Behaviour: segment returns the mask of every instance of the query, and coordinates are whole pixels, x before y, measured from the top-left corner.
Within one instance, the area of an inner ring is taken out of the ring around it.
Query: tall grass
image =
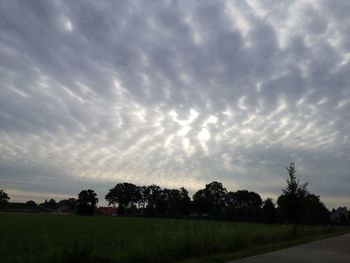
[[[0,214],[0,244],[1,262],[40,262],[44,263],[52,262],[59,263],[66,262],[85,263],[104,262],[109,263],[116,262],[120,263],[149,262],[155,263],[160,262],[172,262],[186,258],[236,251],[258,245],[267,244],[323,233],[335,232],[335,228],[285,225],[271,225],[247,223],[239,223],[208,221],[155,219],[129,218],[87,217],[73,217],[42,215],[20,215]]]

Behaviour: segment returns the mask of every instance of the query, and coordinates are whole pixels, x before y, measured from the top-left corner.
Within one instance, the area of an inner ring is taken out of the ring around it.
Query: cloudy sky
[[[163,187],[185,187],[192,193],[213,180],[221,181],[229,190],[248,189],[276,199],[285,183],[287,173],[284,167],[291,161],[296,162],[297,174],[301,182],[309,182],[309,190],[320,196],[329,208],[340,205],[350,207],[350,37],[350,0],[325,1],[180,1],[25,1],[3,0],[0,4],[0,187],[8,192],[13,201],[34,200],[39,201],[52,197],[58,199],[76,195],[82,188],[94,188],[101,198],[117,183],[126,181],[141,185],[157,184]]]

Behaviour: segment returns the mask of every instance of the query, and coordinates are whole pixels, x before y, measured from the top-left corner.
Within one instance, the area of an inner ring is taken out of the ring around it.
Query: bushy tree
[[[54,199],[50,199],[48,202],[45,198],[45,200],[43,204],[42,202],[39,206],[49,209],[56,210],[58,205],[56,201]]]
[[[207,213],[213,215],[218,215],[222,213],[225,206],[225,199],[227,192],[226,188],[223,187],[222,183],[220,183],[215,181],[211,183],[206,185],[204,189],[197,191],[193,197],[194,206],[198,214],[205,214]]]
[[[310,224],[321,224],[329,222],[330,212],[320,200],[319,196],[317,196],[313,194],[308,194],[303,200],[304,218],[303,223]]]
[[[140,192],[140,188],[133,184],[124,182],[125,183],[118,183],[114,188],[110,189],[108,193],[105,197],[105,198],[109,205],[113,204],[114,205],[118,204],[118,212],[119,214],[123,214],[126,208],[129,207],[129,208],[135,205],[135,203],[139,202],[141,197]]]
[[[190,207],[191,201],[188,192],[185,188],[181,187],[180,190],[180,194],[179,207],[181,215],[188,215],[190,212]]]
[[[26,206],[30,208],[36,208],[38,206],[36,202],[32,200],[30,200],[26,202]]]
[[[260,216],[260,208],[262,204],[262,200],[259,194],[251,191],[245,190],[239,190],[235,192],[230,192],[226,194],[225,198],[225,202],[226,206],[225,211],[226,216],[233,218],[244,220],[258,220]]]
[[[77,207],[77,201],[78,203],[77,199],[73,198],[68,198],[70,199],[64,199],[60,201],[59,201],[58,205],[61,206],[67,206],[71,211],[75,211]]]
[[[235,192],[230,192],[226,195],[225,200],[227,205],[232,206],[236,208],[260,208],[262,204],[262,200],[259,194],[255,193],[256,192],[251,192],[247,190],[239,190]]]
[[[193,209],[197,214],[201,215],[205,214],[209,214],[213,209],[212,208],[213,205],[211,200],[210,200],[206,194],[204,189],[200,189],[202,190],[198,190],[193,196]]]
[[[145,186],[139,186],[129,183],[119,183],[114,188],[110,189],[108,193],[105,197],[109,204],[118,205],[118,214],[128,214],[137,215],[135,214],[153,216],[180,216],[189,214],[190,210],[190,199],[187,190],[183,188],[177,189],[169,189],[165,188],[163,189],[159,186],[155,185]]]
[[[271,223],[275,222],[276,218],[276,209],[274,204],[271,198],[267,198],[263,203],[263,208],[262,206],[263,214],[263,221],[266,223]]]
[[[5,191],[0,189],[0,209],[6,207],[6,206],[8,203],[10,199],[8,195]]]
[[[220,183],[215,181],[211,183],[206,185],[205,189],[204,189],[207,196],[212,202],[217,213],[222,207],[223,208],[225,204],[225,197],[227,192],[226,188],[223,187],[222,183]]]
[[[165,213],[169,216],[175,216],[186,215],[190,212],[188,210],[189,208],[190,198],[189,198],[187,190],[183,188],[179,189],[163,189],[161,195],[162,205],[161,209],[162,207],[161,213]]]
[[[82,190],[79,194],[78,196],[77,207],[77,213],[80,215],[90,215],[94,214],[95,210],[96,210],[96,206],[98,202],[97,194],[92,190],[90,189],[86,190]]]

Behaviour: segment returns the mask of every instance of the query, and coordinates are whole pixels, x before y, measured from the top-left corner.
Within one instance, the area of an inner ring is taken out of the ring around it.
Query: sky
[[[94,188],[102,202],[110,187],[121,182],[130,182],[139,185],[155,184],[169,188],[185,187],[191,194],[213,181],[219,181],[230,191],[245,189],[258,192],[263,198],[272,197],[275,201],[285,185],[288,174],[284,166],[294,161],[301,184],[308,181],[310,192],[319,195],[328,208],[350,205],[350,16],[350,0],[321,1],[270,1],[266,0],[220,1],[159,0],[155,1],[92,1],[1,0],[0,5],[0,188],[5,190],[13,201],[60,199],[77,195],[83,189]]]

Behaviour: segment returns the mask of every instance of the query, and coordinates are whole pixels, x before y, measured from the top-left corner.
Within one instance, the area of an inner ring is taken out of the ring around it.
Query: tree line
[[[175,189],[162,188],[156,185],[144,186],[138,186],[134,184],[126,182],[117,184],[106,194],[105,199],[109,204],[117,208],[117,215],[161,217],[192,217],[235,220],[244,221],[262,221],[268,223],[280,222],[310,224],[320,224],[329,222],[330,213],[323,203],[321,202],[319,197],[309,192],[307,188],[307,184],[300,184],[296,176],[296,170],[293,162],[286,168],[288,173],[287,186],[284,188],[275,205],[272,199],[268,198],[263,201],[260,195],[256,192],[245,190],[229,191],[219,182],[215,181],[208,184],[203,188],[194,193],[191,200],[188,192],[185,188]],[[66,206],[80,215],[92,215],[95,213],[98,201],[96,193],[91,189],[87,189],[80,192],[77,199],[73,198],[62,200],[57,203],[52,199],[41,204],[38,206],[50,209],[56,209],[60,206]],[[7,194],[1,190],[0,195],[0,208],[8,203],[9,198]],[[27,205],[36,206],[35,202],[28,200]]]

